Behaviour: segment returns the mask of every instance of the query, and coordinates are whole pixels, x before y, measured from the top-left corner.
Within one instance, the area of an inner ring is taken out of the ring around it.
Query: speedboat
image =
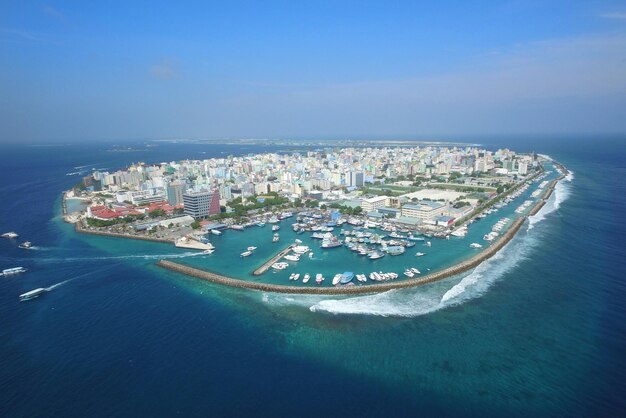
[[[309,257],[311,260],[314,256],[314,253],[312,252],[309,253]]]
[[[300,275],[301,274],[295,273],[293,277],[293,280],[296,281],[299,279]]]
[[[205,250],[201,253],[204,254],[211,254],[215,251],[212,249],[208,249],[206,250]]]
[[[424,244],[429,247],[432,245],[430,241],[428,241]]]
[[[482,248],[482,245],[478,243],[473,243],[469,245],[471,246],[469,247],[474,248]]]
[[[425,255],[425,253],[419,252],[418,251],[415,255],[415,256],[420,257]]]
[[[32,243],[30,241],[26,241],[18,245],[19,248],[24,249],[31,249],[32,247]]]
[[[421,272],[416,268],[412,268],[409,270],[415,274],[421,274]]]
[[[280,228],[280,226],[278,225],[273,225],[272,227],[272,231],[278,231]]]
[[[242,253],[239,255],[242,257],[247,257],[251,255],[252,255],[252,251],[246,251]]]
[[[272,264],[271,268],[278,270],[283,270],[288,267],[288,263],[284,262],[279,262]]]
[[[300,260],[300,256],[296,254],[287,254],[289,255],[285,255],[284,257],[286,260],[293,261],[295,262]]]
[[[2,275],[6,276],[16,274],[23,273],[27,271],[27,269],[23,267],[13,267],[15,268],[10,268],[2,270]]]
[[[264,227],[266,224],[263,222],[257,222],[256,226],[257,225],[259,227]]]
[[[24,293],[19,296],[20,301],[26,301],[35,298],[39,296],[47,291],[47,289],[43,288],[38,288],[25,293]]]
[[[247,247],[248,252],[249,251],[253,251],[257,249],[258,248],[254,246],[251,246]]]
[[[13,232],[2,233],[1,237],[9,239],[14,239],[19,237],[19,235],[17,233]]]
[[[324,279],[323,275],[319,273],[317,274],[316,275],[316,283],[321,284]]]
[[[303,278],[303,283],[308,283],[309,279],[310,279],[310,275],[307,273],[306,273]]]
[[[404,271],[404,275],[410,278],[414,276],[414,273],[410,270],[412,269],[407,269]]]
[[[280,238],[278,233],[276,233],[273,235],[272,242],[278,242]]]

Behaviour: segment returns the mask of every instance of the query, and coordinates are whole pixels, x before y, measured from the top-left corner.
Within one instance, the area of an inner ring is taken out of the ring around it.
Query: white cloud
[[[172,79],[179,78],[180,74],[177,63],[174,60],[166,59],[161,62],[150,67],[150,73],[155,77],[161,79]]]
[[[626,12],[612,12],[608,13],[604,13],[599,16],[603,18],[609,19],[626,20]]]

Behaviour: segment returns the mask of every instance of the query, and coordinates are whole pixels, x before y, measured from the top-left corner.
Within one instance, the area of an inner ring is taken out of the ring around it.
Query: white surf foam
[[[574,178],[573,172],[570,172],[564,179],[556,184],[554,191],[544,206],[540,209],[538,213],[529,217],[529,221],[528,230],[533,229],[535,225],[545,219],[547,215],[554,212],[559,209],[560,205],[570,196],[571,190],[571,185],[569,184]]]

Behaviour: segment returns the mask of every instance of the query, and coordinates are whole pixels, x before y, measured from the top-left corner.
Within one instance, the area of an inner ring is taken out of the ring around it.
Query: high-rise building
[[[349,182],[349,186],[354,187],[362,187],[364,184],[364,176],[363,172],[356,172],[352,171],[351,173],[350,171]]]
[[[167,187],[167,200],[170,205],[174,206],[179,205],[183,203],[183,198],[184,184],[176,182],[171,182]]]
[[[217,191],[205,191],[189,191],[184,193],[183,196],[184,208],[185,214],[189,215],[197,219],[217,214],[220,212],[219,195]]]

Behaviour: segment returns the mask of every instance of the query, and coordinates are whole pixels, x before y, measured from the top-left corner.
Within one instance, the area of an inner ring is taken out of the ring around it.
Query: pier
[[[289,246],[282,250],[277,254],[266,262],[253,272],[253,275],[256,276],[260,275],[266,272],[272,265],[278,261],[283,257],[288,254],[295,245],[296,244],[290,244]]]

